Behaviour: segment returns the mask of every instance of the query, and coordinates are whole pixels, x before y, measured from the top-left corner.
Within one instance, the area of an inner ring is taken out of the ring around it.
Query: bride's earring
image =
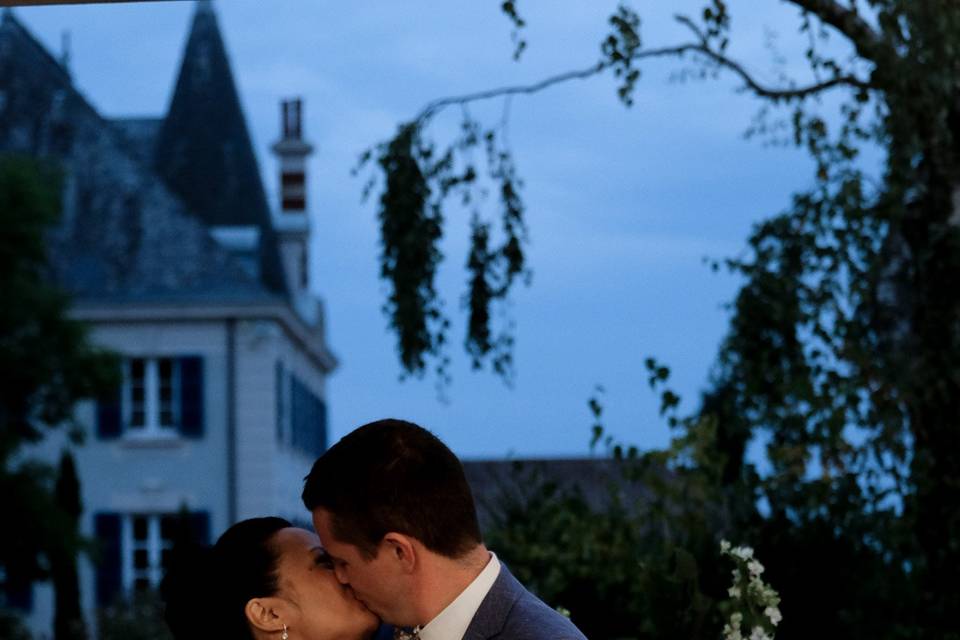
[[[287,627],[284,623],[283,628],[283,630],[281,636],[281,640],[288,640],[288,634]]]

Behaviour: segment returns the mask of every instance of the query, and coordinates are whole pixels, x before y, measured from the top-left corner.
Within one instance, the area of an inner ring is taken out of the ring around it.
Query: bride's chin
[[[382,622],[376,616],[370,613],[368,623],[365,627],[363,632],[364,638],[370,638],[379,628]]]

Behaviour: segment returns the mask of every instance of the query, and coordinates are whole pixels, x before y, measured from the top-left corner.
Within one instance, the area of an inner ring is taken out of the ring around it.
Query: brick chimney
[[[296,98],[281,101],[281,138],[271,147],[279,161],[279,208],[274,218],[289,289],[294,295],[306,293],[309,283],[308,273],[309,255],[310,223],[307,202],[307,157],[313,152],[313,147],[303,139],[302,114],[303,99]]]

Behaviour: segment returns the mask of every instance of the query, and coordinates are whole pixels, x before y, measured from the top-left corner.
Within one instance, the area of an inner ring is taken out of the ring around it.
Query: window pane
[[[148,534],[148,521],[146,516],[137,516],[133,518],[133,527],[134,539],[138,541],[146,541]]]
[[[134,570],[144,570],[149,568],[149,559],[147,549],[138,549],[134,551]]]
[[[145,373],[146,361],[141,358],[134,358],[129,361],[129,381],[128,381],[130,393],[130,427],[138,428],[144,426],[145,422],[144,408],[145,398]]]
[[[134,590],[138,592],[142,592],[149,591],[151,587],[151,584],[149,579],[145,577],[140,577],[135,580],[134,586]]]
[[[161,555],[161,566],[165,572],[169,568],[170,564],[170,559],[172,550],[168,548],[162,550]]]
[[[158,424],[163,427],[171,427],[176,424],[175,401],[175,392],[177,373],[176,361],[171,358],[163,358],[157,360],[158,376],[158,398],[159,402],[158,415]]]
[[[173,364],[173,360],[170,358],[161,358],[157,360],[160,385],[170,385],[172,376]]]

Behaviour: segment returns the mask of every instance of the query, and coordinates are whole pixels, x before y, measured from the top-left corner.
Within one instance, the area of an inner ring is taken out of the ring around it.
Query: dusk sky
[[[368,420],[389,416],[411,419],[437,432],[461,457],[587,455],[591,420],[586,403],[596,385],[604,386],[605,423],[617,437],[644,448],[665,446],[670,434],[646,381],[643,359],[653,355],[673,368],[673,383],[688,410],[696,406],[729,318],[722,305],[734,298],[737,282],[731,275],[713,273],[702,260],[741,254],[752,223],[788,207],[791,193],[811,183],[811,163],[801,150],[742,137],[761,104],[739,91],[735,77],[682,83],[669,79],[677,61],[645,65],[632,109],[619,103],[611,76],[573,82],[511,102],[510,140],[521,176],[530,234],[531,286],[516,288],[508,311],[516,324],[515,383],[511,389],[489,372],[472,372],[463,349],[464,321],[460,303],[466,281],[467,214],[449,216],[439,287],[451,317],[452,382],[446,403],[439,402],[432,377],[399,381],[401,370],[381,307],[386,290],[378,277],[378,234],[375,201],[361,202],[362,180],[349,174],[361,151],[386,137],[431,99],[509,84],[524,84],[596,62],[615,2],[519,2],[529,45],[519,63],[512,60],[511,24],[499,11],[500,0],[442,2],[360,3],[296,0],[221,0],[214,3],[270,199],[275,207],[276,164],[268,146],[278,138],[280,98],[302,96],[305,101],[305,135],[314,145],[309,184],[315,235],[312,276],[327,309],[329,343],[343,364],[327,382],[333,440]],[[15,14],[56,55],[65,29],[71,33],[70,66],[76,86],[104,116],[161,116],[167,108],[195,3],[185,1],[18,9]],[[770,84],[779,78],[770,41],[787,57],[787,70],[802,63],[795,10],[777,1],[729,2],[733,23],[732,54]],[[677,12],[697,13],[699,2],[637,2],[645,46],[661,46],[687,38],[671,18]],[[500,102],[472,108],[473,115],[497,119],[504,106]],[[457,124],[458,113],[452,110],[436,135]]]

